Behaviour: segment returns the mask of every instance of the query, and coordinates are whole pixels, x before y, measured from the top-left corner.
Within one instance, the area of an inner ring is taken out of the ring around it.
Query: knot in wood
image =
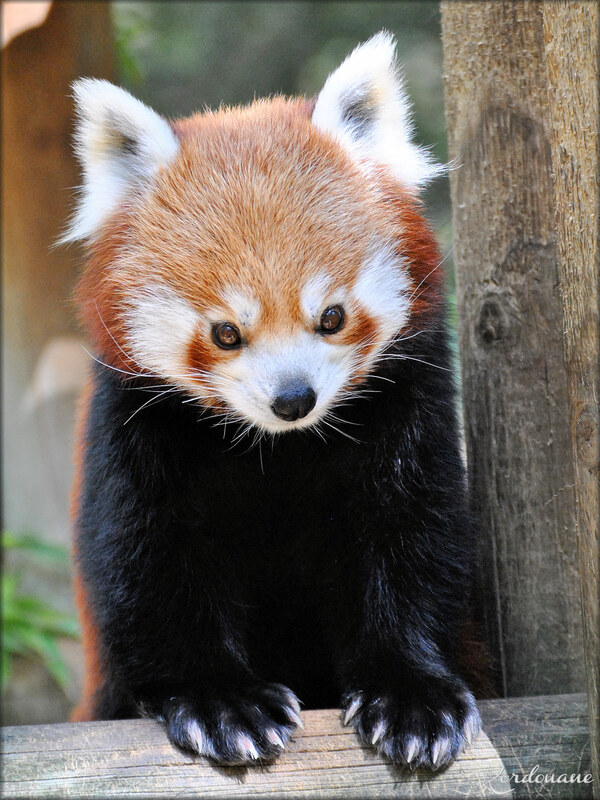
[[[505,293],[490,292],[484,298],[480,307],[476,325],[477,338],[481,346],[490,347],[500,344],[512,346],[518,341],[520,333],[520,324],[517,311],[514,307],[514,301]]]
[[[579,414],[576,421],[575,435],[576,441],[576,447],[578,458],[584,466],[594,469],[598,469],[600,457],[600,435],[598,415],[592,407],[586,406]]]

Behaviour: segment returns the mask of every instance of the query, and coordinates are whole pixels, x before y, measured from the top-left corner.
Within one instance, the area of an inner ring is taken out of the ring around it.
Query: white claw
[[[243,756],[255,760],[259,760],[259,754],[253,741],[247,734],[237,734],[237,747]]]
[[[450,746],[450,741],[445,737],[441,737],[436,739],[432,747],[432,762],[433,766],[438,766],[438,764],[442,763],[446,760]]]
[[[294,709],[289,707],[285,707],[284,710],[289,720],[302,729],[304,727],[301,719],[298,713]]]
[[[370,743],[374,746],[381,737],[385,730],[385,722],[381,719],[377,724],[373,732],[373,735]]]
[[[287,698],[290,705],[299,715],[301,711],[301,707],[297,697],[290,691]]]
[[[471,723],[467,722],[464,727],[464,734],[467,746],[469,746],[472,744],[474,737],[474,733]]]
[[[409,765],[412,762],[419,749],[419,741],[416,737],[412,736],[409,740],[406,752],[406,760]]]
[[[203,752],[204,738],[202,730],[199,724],[196,720],[189,720],[186,726],[187,737],[190,743],[196,751],[200,754]]]
[[[443,720],[448,727],[451,728],[453,727],[455,720],[452,714],[449,713],[444,711],[441,715]]]
[[[477,737],[481,729],[481,721],[478,712],[476,711],[469,714],[464,726],[464,734],[468,745],[471,745],[472,743]]]
[[[284,750],[284,743],[282,739],[275,729],[268,729],[266,734],[269,741]]]
[[[363,696],[359,695],[354,698],[350,704],[347,709],[343,720],[343,724],[346,725],[350,722],[360,708],[362,704],[362,697]]]

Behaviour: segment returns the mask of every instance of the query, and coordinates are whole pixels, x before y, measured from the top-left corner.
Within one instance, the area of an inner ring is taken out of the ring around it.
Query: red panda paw
[[[165,702],[158,718],[165,723],[170,740],[184,750],[208,757],[220,765],[248,765],[272,760],[280,755],[296,727],[302,727],[299,701],[291,690],[279,684],[264,683],[251,687],[230,691],[220,696],[207,695],[201,698],[175,697]]]
[[[347,693],[343,699],[342,722],[352,726],[366,745],[376,748],[381,755],[399,767],[424,767],[431,770],[437,770],[447,766],[470,744],[480,731],[481,721],[473,695],[462,683],[430,679],[430,682],[404,687],[400,690],[376,692],[357,691]]]

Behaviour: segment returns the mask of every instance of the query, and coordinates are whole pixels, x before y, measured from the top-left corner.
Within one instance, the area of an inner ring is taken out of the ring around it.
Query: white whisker
[[[341,435],[347,438],[357,444],[361,444],[362,442],[344,431],[338,428],[331,423],[324,417],[321,422],[334,430]]]
[[[128,370],[124,370],[111,365],[104,362],[95,356],[83,345],[81,345],[82,349],[97,363],[107,368],[126,375],[136,377],[145,377],[139,373],[132,372]]]
[[[403,354],[387,354],[384,358],[384,360],[403,360],[414,361],[425,365],[431,367],[445,371],[451,371],[450,368],[445,367],[438,365],[432,363],[412,356],[408,356]]]
[[[157,402],[166,395],[175,392],[173,391],[178,391],[177,387],[173,387],[166,390],[157,395],[152,397],[144,403],[131,414],[123,424],[124,426],[128,424],[130,420],[145,408],[152,404]]]
[[[409,304],[412,301],[416,293],[426,280],[438,269],[442,266],[454,250],[454,245],[448,251],[444,257],[430,270],[415,288],[408,299]]]
[[[145,368],[137,362],[137,360],[125,352],[125,351],[115,338],[105,323],[100,312],[96,301],[94,299],[94,304],[99,318],[103,326],[111,339],[125,358],[134,363],[142,370],[146,372]]]

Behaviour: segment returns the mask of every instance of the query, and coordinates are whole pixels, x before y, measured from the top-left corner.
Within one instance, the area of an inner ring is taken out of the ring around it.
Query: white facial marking
[[[307,322],[309,323],[318,321],[323,311],[328,307],[334,305],[344,305],[348,296],[347,290],[343,287],[333,288],[333,279],[325,272],[321,272],[308,280],[302,289],[301,296],[301,307]]]
[[[349,317],[359,309],[365,309],[376,322],[376,336],[367,355],[354,344],[343,344],[334,336],[323,336],[310,330],[299,331],[282,339],[266,334],[237,351],[233,358],[217,363],[214,368],[213,386],[227,403],[234,417],[249,423],[264,431],[281,432],[318,424],[342,397],[345,389],[359,367],[365,373],[373,367],[381,351],[409,320],[411,285],[405,262],[390,246],[379,244],[366,261],[351,288],[332,289],[333,281],[327,273],[321,272],[309,279],[302,289],[300,298],[306,321],[309,328],[328,305],[341,303]],[[295,420],[280,419],[271,406],[284,387],[292,383],[301,383],[316,394],[316,404],[308,414]]]
[[[263,333],[224,357],[220,356],[206,373],[194,372],[189,363],[189,346],[196,336],[205,336],[208,347],[216,347],[210,340],[211,324],[224,319],[250,328],[260,317],[261,304],[249,293],[231,286],[223,295],[223,307],[200,313],[171,289],[161,284],[150,285],[130,300],[125,316],[127,335],[125,347],[139,365],[175,383],[198,399],[216,398],[226,405],[233,419],[272,433],[327,423],[327,416],[344,396],[350,382],[358,372],[365,375],[373,368],[381,352],[409,320],[411,285],[405,262],[390,246],[379,244],[365,262],[351,288],[332,289],[332,279],[323,272],[310,279],[301,290],[301,301],[307,327],[288,334]],[[351,321],[353,313],[365,310],[376,322],[374,338],[367,352],[360,343],[343,344],[343,336],[318,334],[313,325],[327,306],[340,303]],[[314,392],[315,404],[304,416],[288,419],[274,408],[275,401],[294,383]]]
[[[148,286],[133,299],[125,315],[127,331],[127,341],[126,352],[131,354],[138,364],[163,377],[173,379],[183,386],[190,383],[188,376],[189,370],[186,359],[187,349],[202,318],[191,306],[188,302],[164,285],[155,284]]]
[[[352,373],[354,358],[353,348],[347,345],[335,344],[318,335],[308,331],[301,331],[283,341],[265,336],[237,352],[236,357],[215,365],[216,385],[229,405],[240,417],[263,430],[278,432],[297,427],[307,427],[317,422],[328,409]],[[272,411],[271,406],[284,384],[300,380],[316,393],[316,405],[308,415],[293,422],[287,422],[278,418]]]
[[[257,322],[260,316],[261,309],[261,305],[252,295],[234,287],[228,287],[223,293],[223,301],[225,306],[231,309],[235,317],[239,324],[245,327],[250,327]]]
[[[379,337],[378,344],[386,344],[405,325],[409,318],[410,306],[411,283],[406,264],[391,248],[384,247],[378,249],[371,258],[367,260],[359,273],[351,294],[357,303],[365,309],[377,322]]]
[[[413,143],[410,116],[410,104],[399,76],[395,58],[395,39],[390,33],[383,31],[357,47],[329,77],[317,99],[312,119],[316,126],[335,137],[360,164],[377,163],[387,165],[399,181],[414,191],[444,170],[435,164],[427,152]]]
[[[330,290],[332,282],[330,276],[325,272],[321,272],[316,275],[311,277],[304,286],[301,293],[301,307],[307,321],[311,321],[318,317],[320,313],[324,310],[324,301]]]

